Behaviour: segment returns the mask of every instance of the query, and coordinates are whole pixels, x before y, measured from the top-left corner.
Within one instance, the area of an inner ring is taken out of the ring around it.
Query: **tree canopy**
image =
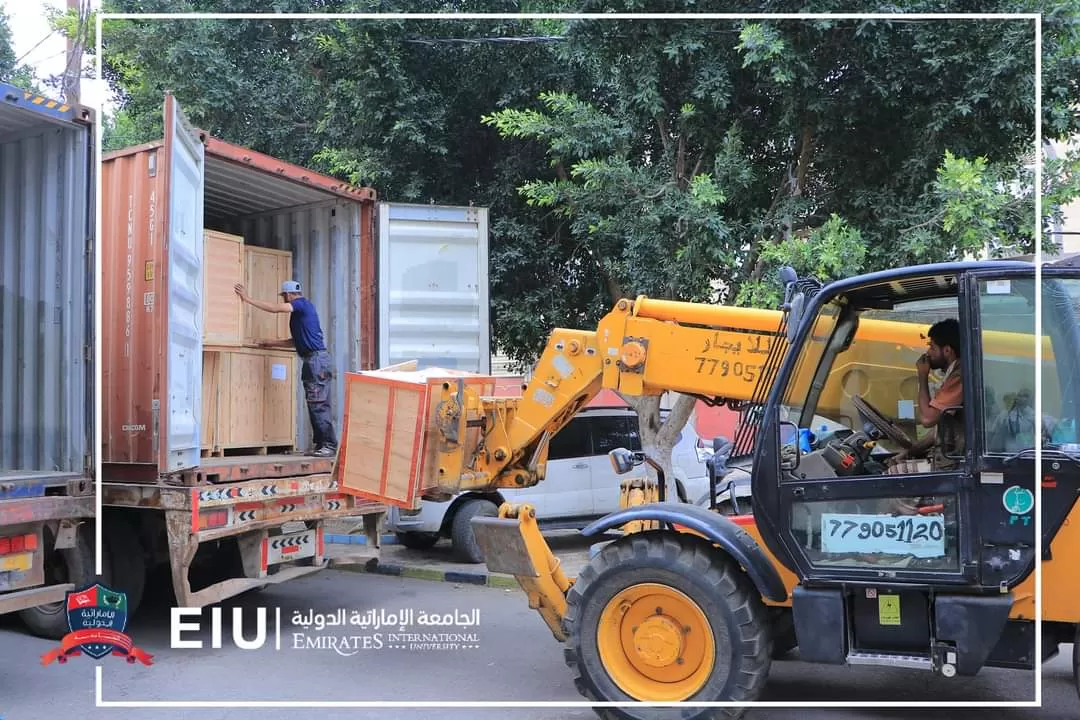
[[[267,18],[241,21],[108,21],[103,30],[105,74],[120,97],[122,112],[107,126],[107,147],[159,137],[162,93],[173,91],[196,124],[217,136],[374,188],[386,200],[490,206],[492,335],[499,349],[525,364],[536,358],[553,326],[591,328],[618,298],[644,294],[672,299],[771,306],[778,298],[775,268],[784,263],[826,279],[893,266],[953,259],[988,250],[995,255],[1032,252],[1044,229],[1034,218],[1035,106],[1035,33],[1031,20],[981,20],[462,20],[298,21]],[[1078,133],[1078,0],[977,3],[919,1],[905,4],[905,12],[1043,12],[1043,136],[1063,139]],[[400,7],[413,12],[641,12],[639,0],[426,2]],[[106,0],[106,9],[126,11],[252,10],[242,0]],[[1077,194],[1074,156],[1047,169],[1045,214]],[[314,11],[393,11],[392,3],[321,0]],[[264,10],[312,12],[311,2],[277,0]],[[783,2],[741,3],[746,12],[789,11]],[[841,12],[843,3],[821,0],[802,6],[804,12]],[[659,429],[657,408],[641,406],[651,440]],[[688,3],[648,2],[649,11],[686,12]],[[671,438],[685,420],[686,404],[672,413]],[[691,9],[734,11],[705,1]]]

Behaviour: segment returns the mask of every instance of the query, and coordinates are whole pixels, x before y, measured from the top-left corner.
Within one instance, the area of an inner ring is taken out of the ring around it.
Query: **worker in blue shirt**
[[[337,451],[337,442],[333,425],[330,397],[332,373],[331,360],[326,348],[316,308],[302,293],[301,285],[295,280],[287,280],[282,285],[280,295],[283,301],[277,302],[260,301],[250,297],[242,284],[235,285],[235,291],[243,301],[267,312],[278,313],[290,313],[290,329],[291,339],[259,342],[259,346],[294,348],[302,360],[302,372],[301,377],[313,432],[314,448],[311,454],[317,457],[333,457]]]

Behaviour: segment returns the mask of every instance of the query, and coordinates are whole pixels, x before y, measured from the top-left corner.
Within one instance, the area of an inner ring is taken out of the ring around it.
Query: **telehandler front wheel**
[[[702,539],[668,531],[633,533],[608,545],[585,566],[567,595],[568,606],[564,621],[568,645],[563,653],[579,692],[590,700],[609,702],[753,701],[759,697],[770,669],[771,643],[766,610],[756,589],[733,560]],[[746,710],[741,707],[693,708],[628,706],[593,709],[600,717],[639,720],[739,718]]]

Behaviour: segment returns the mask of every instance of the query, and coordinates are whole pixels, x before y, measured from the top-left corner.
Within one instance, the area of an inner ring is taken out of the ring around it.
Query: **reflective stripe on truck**
[[[25,526],[21,528],[0,528],[0,533],[7,533],[0,536],[0,591],[6,592],[35,586],[43,582],[43,563],[44,557],[40,527],[28,533],[29,527]]]

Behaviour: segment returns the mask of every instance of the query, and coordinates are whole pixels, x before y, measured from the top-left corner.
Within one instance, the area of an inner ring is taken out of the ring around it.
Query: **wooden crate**
[[[203,363],[203,385],[202,448],[216,453],[239,448],[252,448],[254,452],[269,447],[294,447],[296,434],[298,362],[294,352],[269,349],[205,346]]]
[[[343,491],[370,500],[409,509],[419,509],[424,491],[437,489],[438,481],[436,454],[437,434],[434,427],[442,383],[460,378],[478,394],[489,396],[494,390],[494,378],[441,368],[429,368],[421,371],[405,372],[371,371],[345,374],[345,404],[341,446],[336,470],[339,486]],[[480,428],[466,430],[469,447],[475,447],[479,439]]]
[[[249,295],[256,299],[272,302],[280,300],[281,285],[286,280],[292,279],[292,252],[249,246],[244,246],[244,262],[245,284]],[[259,340],[276,340],[290,338],[289,313],[269,313],[249,305],[244,305],[244,336],[247,343],[253,343]]]
[[[244,237],[210,230],[204,230],[204,294],[203,342],[215,345],[242,345],[244,337],[244,305],[234,290],[235,284],[244,282]]]

